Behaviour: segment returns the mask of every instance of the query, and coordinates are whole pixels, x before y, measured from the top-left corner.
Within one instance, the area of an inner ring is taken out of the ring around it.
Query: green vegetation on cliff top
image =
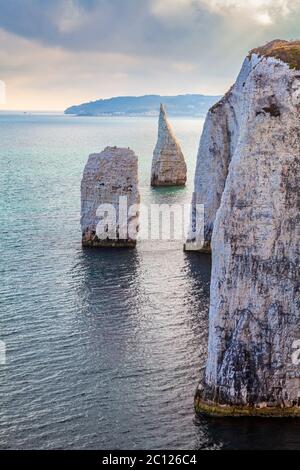
[[[291,69],[300,70],[300,41],[291,41],[279,40],[275,40],[263,46],[251,50],[250,54],[255,53],[261,56],[273,57],[282,61],[288,64]]]

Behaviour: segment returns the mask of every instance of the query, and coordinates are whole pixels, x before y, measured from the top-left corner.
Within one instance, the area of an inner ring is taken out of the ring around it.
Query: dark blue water
[[[0,144],[1,286],[0,339],[7,345],[7,364],[0,367],[0,449],[38,448],[117,449],[278,448],[298,448],[300,431],[299,420],[261,420],[195,419],[193,409],[193,395],[206,354],[210,259],[204,255],[184,253],[180,244],[169,247],[141,241],[136,250],[83,250],[81,246],[79,220],[79,193],[81,173],[88,154],[102,149],[107,145],[130,145],[140,157],[140,182],[143,202],[184,202],[190,199],[196,152],[202,123],[196,120],[174,120],[174,126],[189,164],[189,183],[186,189],[154,191],[149,188],[151,156],[156,137],[156,119],[96,119],[55,116],[0,116]]]

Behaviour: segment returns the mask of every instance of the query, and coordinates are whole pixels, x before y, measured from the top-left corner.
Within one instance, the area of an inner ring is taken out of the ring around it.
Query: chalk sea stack
[[[138,228],[138,221],[140,197],[138,187],[138,159],[134,152],[128,148],[107,147],[100,153],[91,154],[85,167],[81,184],[81,216],[82,242],[83,246],[96,247],[135,247]],[[115,208],[115,215],[109,211],[110,218],[104,219],[107,214],[102,211],[106,208]],[[103,210],[98,211],[100,206]],[[110,217],[115,217],[115,225],[114,220]],[[122,202],[120,206],[120,196]]]
[[[179,144],[168,121],[165,109],[161,104],[160,109],[158,129],[158,140],[153,155],[151,177],[151,186],[181,186],[185,185],[187,177],[187,168],[183,154]]]
[[[212,268],[208,355],[206,369],[195,396],[195,408],[198,413],[204,412],[215,415],[300,416],[300,366],[294,355],[296,341],[300,339],[300,49],[300,43],[276,40],[263,47],[252,50],[246,59],[235,84],[219,103],[210,110],[202,135],[195,180],[195,192],[206,207],[206,242],[212,246]]]

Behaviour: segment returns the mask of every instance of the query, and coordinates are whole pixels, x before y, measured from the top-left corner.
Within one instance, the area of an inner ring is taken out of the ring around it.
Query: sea
[[[158,450],[239,449],[296,449],[300,447],[300,421],[295,419],[215,418],[195,417],[193,406],[193,396],[205,364],[208,329],[209,290],[211,262],[210,256],[183,252],[182,243],[165,244],[140,240],[134,250],[114,249],[83,249],[81,245],[80,216],[80,182],[84,166],[90,153],[99,152],[109,145],[131,147],[139,157],[139,177],[142,203],[186,204],[191,198],[198,145],[204,119],[172,118],[171,122],[182,147],[188,166],[188,182],[185,188],[151,189],[150,184],[151,159],[157,136],[157,119],[152,117],[77,117],[54,113],[1,113],[0,117],[0,267],[1,271],[0,298],[0,346],[5,349],[5,356],[0,363],[0,449],[135,449]]]

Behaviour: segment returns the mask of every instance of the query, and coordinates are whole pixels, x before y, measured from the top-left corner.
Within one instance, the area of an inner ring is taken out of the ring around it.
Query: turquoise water
[[[184,253],[180,244],[168,248],[140,241],[136,250],[82,250],[79,221],[80,211],[80,179],[88,154],[102,149],[108,145],[131,146],[139,156],[142,202],[186,202],[190,200],[197,148],[203,120],[173,119],[172,123],[188,162],[189,178],[186,189],[152,190],[149,186],[152,150],[156,140],[157,120],[149,118],[78,118],[60,115],[0,115],[0,150],[1,280],[0,340],[6,341],[8,363],[0,366],[0,449],[19,448],[135,449],[258,448],[298,448],[300,443],[298,421],[215,420],[195,419],[193,409],[193,394],[205,359],[207,335],[207,318],[209,294],[210,259],[204,255]]]

